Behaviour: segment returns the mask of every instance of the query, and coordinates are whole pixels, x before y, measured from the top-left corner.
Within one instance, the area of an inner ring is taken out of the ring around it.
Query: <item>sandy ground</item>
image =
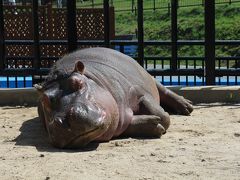
[[[195,106],[195,110],[190,117],[171,115],[172,124],[168,132],[160,139],[122,139],[114,140],[107,143],[93,144],[89,147],[83,150],[61,150],[54,148],[48,143],[47,136],[42,127],[39,121],[35,107],[0,107],[0,179],[95,179],[137,179],[141,180],[156,179],[240,179],[240,105],[210,104]]]

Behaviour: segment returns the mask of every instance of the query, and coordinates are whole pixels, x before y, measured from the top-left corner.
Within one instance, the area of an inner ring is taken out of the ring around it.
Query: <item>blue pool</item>
[[[165,76],[164,78],[160,76],[159,75],[156,79],[161,82],[165,85],[174,85],[187,86],[185,85],[192,86],[201,86],[206,84],[204,82],[203,84],[203,79],[199,77],[189,76],[190,77],[182,76],[180,77],[176,76],[172,76],[172,78],[169,77],[171,76]],[[29,77],[25,77],[25,81],[24,82],[24,77],[8,77],[10,78],[4,77],[0,77],[0,88],[7,88],[5,87],[14,88],[33,87],[32,77],[30,75]],[[219,78],[216,78],[216,85],[240,85],[240,77],[236,78],[237,77],[229,77],[227,82],[227,77],[223,77]],[[24,84],[25,82],[25,86]],[[8,85],[9,83],[9,87]]]
[[[135,45],[127,45],[129,46],[124,46],[124,54],[128,55],[129,56],[135,56],[137,52],[137,46]],[[120,46],[116,45],[115,48],[115,50],[120,51]]]
[[[12,88],[16,88],[31,87],[33,86],[32,82],[32,78],[31,76],[29,77],[25,77],[25,86],[24,83],[24,77],[8,77],[10,78],[4,77],[0,77],[0,88],[5,88],[7,87]],[[9,83],[9,87],[8,85]]]

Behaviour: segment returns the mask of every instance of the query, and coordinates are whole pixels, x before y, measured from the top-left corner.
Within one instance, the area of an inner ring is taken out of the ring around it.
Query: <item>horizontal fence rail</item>
[[[228,56],[224,57],[216,56],[215,52],[215,48],[219,46],[240,46],[240,40],[215,40],[215,20],[214,16],[215,4],[221,1],[202,1],[205,8],[205,40],[178,40],[178,7],[187,5],[180,1],[174,0],[170,1],[171,17],[171,40],[144,40],[144,33],[144,0],[133,1],[136,8],[138,23],[138,32],[136,40],[119,40],[115,39],[115,34],[114,13],[117,10],[112,7],[117,1],[104,0],[100,7],[92,4],[93,9],[78,9],[78,1],[68,1],[65,8],[53,8],[48,5],[41,6],[35,1],[31,4],[21,5],[18,14],[23,7],[23,16],[30,25],[25,27],[34,30],[21,34],[11,34],[7,28],[13,27],[6,18],[11,19],[18,18],[14,14],[16,6],[3,5],[3,0],[0,0],[0,83],[0,87],[29,87],[44,80],[51,66],[55,62],[65,54],[79,48],[100,46],[113,48],[121,52],[131,56],[152,75],[158,80],[167,85],[189,85],[193,86],[200,85],[240,85],[240,56]],[[201,56],[179,56],[179,50],[180,46],[186,46],[200,46],[205,48],[205,53]],[[164,56],[150,55],[145,52],[148,47],[163,47],[165,46],[171,48],[171,55],[166,57]],[[87,18],[91,24],[85,26],[81,25],[83,18]],[[92,37],[95,32],[99,32],[98,36]],[[81,32],[88,33],[85,38]],[[226,61],[226,65],[222,66],[222,61]],[[236,66],[231,66],[233,61]],[[58,28],[61,33],[57,33]],[[94,16],[95,20],[90,19]],[[157,3],[154,7],[157,8]]]
[[[115,8],[115,12],[126,12],[128,11],[137,13],[138,5],[138,4],[137,0],[128,0],[130,1],[122,0],[110,0],[109,2],[110,6],[116,7]],[[143,10],[153,10],[151,11],[160,10],[168,10],[170,13],[171,7],[171,0],[149,0],[144,2]],[[93,0],[89,1],[77,1],[77,6],[83,8],[92,8],[101,7],[103,6],[103,2],[100,1],[102,0]],[[189,7],[200,6],[204,6],[205,0],[179,0],[178,7]],[[215,0],[215,4],[217,5],[221,4],[230,5],[234,3],[239,3],[240,1],[240,0]]]
[[[125,12],[123,11],[137,12],[137,8],[138,3],[137,0],[127,0],[129,1],[123,0],[110,0],[109,3],[110,6],[115,7],[115,12]],[[152,11],[158,10],[162,10],[166,9],[166,10],[170,11],[171,7],[171,0],[149,0],[144,2],[144,5],[143,10],[154,10]],[[76,0],[76,6],[79,8],[102,8],[104,4],[104,0],[85,0],[87,1],[81,0]],[[189,7],[200,6],[204,6],[205,0],[179,0],[178,7]],[[215,4],[217,5],[222,4],[229,5],[240,2],[240,0],[215,0]],[[19,0],[14,3],[10,3],[12,2],[5,0],[7,1],[2,1],[7,5],[26,5],[31,1]],[[63,8],[67,7],[67,0],[66,1],[62,1],[62,3],[59,2],[61,1],[52,1],[54,6],[59,8]],[[43,1],[39,1],[41,5],[46,5]]]

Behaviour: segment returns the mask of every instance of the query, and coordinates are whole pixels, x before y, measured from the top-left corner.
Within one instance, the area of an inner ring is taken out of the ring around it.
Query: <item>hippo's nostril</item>
[[[74,108],[72,106],[69,112],[69,116],[72,117],[74,113]]]
[[[54,121],[57,125],[63,126],[64,125],[63,121],[60,117],[56,117],[55,116]]]
[[[66,128],[70,129],[68,128],[70,128],[70,125],[65,118],[63,121],[63,119],[59,117],[55,117],[54,120],[55,123],[61,127]]]
[[[60,117],[56,117],[54,120],[55,122],[61,125],[63,124],[63,122],[61,118]]]

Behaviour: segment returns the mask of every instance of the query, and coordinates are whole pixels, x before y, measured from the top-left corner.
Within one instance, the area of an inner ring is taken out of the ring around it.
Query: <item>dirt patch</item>
[[[167,133],[160,139],[119,139],[111,141],[107,143],[95,144],[94,143],[85,149],[73,151],[71,150],[60,150],[52,147],[48,142],[47,135],[41,125],[37,116],[37,111],[35,107],[0,107],[0,179],[95,179],[175,179],[239,179],[240,175],[240,105],[207,104],[209,105],[203,105],[195,106],[195,111],[189,117],[174,115],[171,116],[171,126]]]

